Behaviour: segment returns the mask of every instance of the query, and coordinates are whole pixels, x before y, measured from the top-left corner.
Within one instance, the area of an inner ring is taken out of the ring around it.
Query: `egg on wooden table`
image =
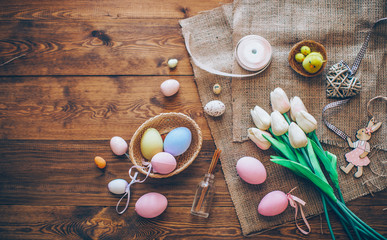
[[[163,195],[159,193],[154,192],[150,192],[145,194],[138,199],[135,205],[135,210],[139,216],[146,218],[153,218],[158,216],[164,212],[167,207],[168,203],[168,202],[167,198]]]
[[[122,179],[114,179],[108,183],[108,189],[111,193],[116,194],[122,194],[126,192],[126,188],[128,184],[128,182],[126,180]]]
[[[188,128],[184,127],[178,127],[169,132],[165,138],[164,143],[164,152],[168,152],[174,156],[178,156],[184,153],[189,147],[191,143],[192,139],[192,134],[190,130]]]
[[[151,161],[152,167],[155,173],[166,174],[168,174],[175,170],[177,164],[176,161],[175,157],[171,154],[166,152],[162,152],[158,153],[153,156]]]
[[[163,141],[161,136],[157,129],[153,128],[148,128],[143,134],[141,140],[140,146],[142,155],[148,160],[151,160],[154,155],[158,153],[163,151]]]
[[[117,136],[113,136],[115,137],[111,138],[110,143],[111,150],[112,150],[114,154],[119,155],[119,156],[125,154],[127,152],[128,146],[127,142],[122,138]]]
[[[263,183],[266,179],[267,175],[266,170],[264,166],[258,159],[251,157],[246,156],[239,159],[236,165],[236,168],[237,172],[242,179],[246,182],[252,184],[259,184]]]
[[[160,85],[161,93],[162,91],[163,95],[167,97],[175,95],[178,92],[180,85],[178,81],[174,79],[169,79],[165,81]]]
[[[263,198],[259,204],[258,209],[258,211],[261,215],[266,216],[273,216],[278,215],[285,211],[288,205],[288,200],[287,196],[284,192],[276,190],[269,193]]]

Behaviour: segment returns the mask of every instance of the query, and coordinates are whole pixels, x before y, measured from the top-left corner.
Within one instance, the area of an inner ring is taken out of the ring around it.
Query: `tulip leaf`
[[[321,189],[323,192],[335,202],[337,202],[337,198],[335,197],[333,189],[328,183],[324,181],[310,170],[310,169],[296,162],[291,161],[287,160],[273,159],[271,161],[275,163],[290,169],[291,170],[296,174],[305,178],[309,180],[314,183],[314,185]]]
[[[329,152],[325,151],[325,152],[321,150],[317,144],[312,140],[310,141],[314,151],[317,155],[323,165],[325,169],[328,173],[330,178],[334,184],[337,189],[339,187],[339,183],[337,169],[336,170],[337,164],[337,157],[333,154]]]
[[[298,162],[304,166],[307,167],[309,167],[304,157],[303,156],[299,151],[295,151],[296,155],[298,159]]]
[[[272,137],[262,134],[262,136],[266,139],[271,143],[273,148],[280,154],[281,154],[285,157],[293,161],[297,161],[297,157],[295,155],[291,150],[287,148],[286,144],[282,143],[284,142],[279,141]]]
[[[311,164],[313,167],[314,171],[316,174],[318,176],[323,180],[326,182],[328,181],[324,175],[317,158],[312,146],[311,141],[312,140],[308,139],[308,143],[306,147],[307,151]]]

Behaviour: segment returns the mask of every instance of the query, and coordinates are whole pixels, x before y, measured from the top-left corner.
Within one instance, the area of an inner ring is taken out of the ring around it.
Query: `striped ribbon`
[[[348,102],[351,99],[344,99],[346,100],[342,100],[330,103],[325,106],[322,111],[322,119],[326,126],[335,133],[343,139],[345,140],[349,137],[346,133],[335,126],[329,122],[328,123],[326,111],[329,109],[337,107],[342,105]]]
[[[367,35],[365,41],[362,46],[352,66],[352,68],[348,68],[350,67],[344,62],[342,63],[349,69],[350,75],[349,75],[350,77],[354,75],[355,75],[362,60],[365,54],[366,50],[368,46],[369,41],[371,37],[372,31],[373,33],[373,28],[379,23],[383,22],[383,21],[387,20],[387,17],[383,18],[382,18],[376,21],[371,28],[371,29]]]
[[[346,134],[346,133],[335,126],[329,122],[328,123],[327,116],[326,110],[337,107],[342,105],[348,102],[351,99],[344,99],[346,100],[342,100],[330,103],[325,106],[322,111],[322,119],[325,124],[328,128],[334,132],[343,139],[345,140],[350,137]],[[376,96],[368,101],[366,108],[369,116],[371,118],[375,121],[374,116],[370,110],[370,106],[373,101],[378,99],[382,100],[387,101],[387,97],[383,96]]]

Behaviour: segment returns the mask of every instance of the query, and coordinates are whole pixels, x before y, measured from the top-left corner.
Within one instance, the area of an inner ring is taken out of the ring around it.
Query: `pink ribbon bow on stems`
[[[303,211],[302,206],[305,206],[306,202],[299,198],[295,196],[290,194],[293,190],[297,188],[298,187],[295,187],[287,193],[287,197],[290,205],[291,207],[295,208],[295,221],[296,225],[300,232],[304,234],[305,235],[309,234],[311,230],[311,228],[307,220]],[[300,212],[303,220],[305,224],[308,229],[308,231],[303,230],[298,224],[297,222],[298,208],[298,207],[300,208]]]

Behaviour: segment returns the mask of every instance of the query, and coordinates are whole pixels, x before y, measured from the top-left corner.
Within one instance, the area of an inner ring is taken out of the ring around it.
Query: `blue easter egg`
[[[184,127],[178,127],[169,132],[165,138],[164,143],[164,151],[169,153],[173,155],[174,156],[178,156],[184,153],[189,147],[191,143],[192,137],[191,131],[188,128]]]

